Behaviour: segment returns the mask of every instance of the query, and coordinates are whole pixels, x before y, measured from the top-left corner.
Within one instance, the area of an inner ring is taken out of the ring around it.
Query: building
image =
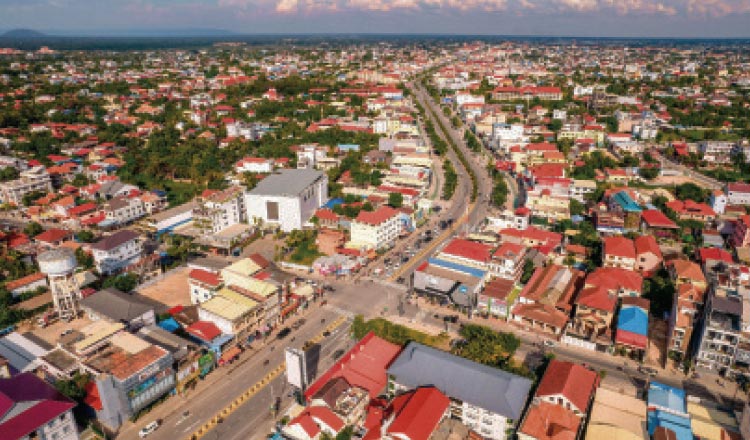
[[[727,205],[750,205],[750,184],[746,183],[736,183],[728,183],[726,189]]]
[[[525,327],[537,329],[556,335],[561,335],[568,323],[576,293],[583,284],[584,274],[580,271],[563,266],[553,264],[536,270],[529,281],[524,287],[519,296],[519,301],[514,307],[511,313],[511,320]]]
[[[362,210],[351,223],[350,234],[350,241],[347,247],[362,249],[372,249],[374,250],[385,249],[392,246],[402,231],[402,225],[399,219],[400,215],[399,211],[388,206],[383,205],[374,211],[370,212]]]
[[[45,194],[53,190],[52,179],[43,166],[38,166],[27,170],[22,171],[18,179],[6,182],[0,183],[0,197],[2,197],[2,202],[19,206],[23,206],[23,196],[36,192],[40,192]]]
[[[736,248],[750,246],[750,215],[742,215],[735,223],[733,232],[729,240],[732,246]]]
[[[511,280],[500,278],[494,278],[486,284],[484,288],[478,296],[477,303],[477,312],[484,315],[491,315],[497,317],[506,318],[514,304],[510,302],[512,295],[511,295],[515,288],[515,282]]]
[[[103,206],[103,210],[106,216],[106,219],[117,225],[129,223],[145,216],[146,212],[144,204],[140,198],[136,197],[118,196],[106,202]]]
[[[603,238],[603,265],[606,267],[618,267],[633,270],[636,265],[636,252],[634,242],[626,237],[617,236]]]
[[[96,411],[98,420],[112,429],[116,429],[141,410],[175,388],[175,376],[173,368],[173,357],[167,350],[151,344],[132,334],[124,332],[118,332],[110,337],[105,345],[95,349],[83,362],[84,368],[93,374],[97,398],[91,405]],[[95,334],[80,342],[86,342],[100,335]]]
[[[125,270],[126,268],[139,262],[141,258],[143,250],[138,234],[129,230],[120,230],[90,245],[97,269],[101,273],[107,275]]]
[[[32,373],[22,373],[9,378],[0,378],[0,436],[5,440],[49,439],[62,440],[75,440],[79,438],[77,427],[72,411],[77,403],[63,395],[52,386]]]
[[[274,169],[274,163],[273,159],[254,157],[245,157],[237,162],[235,165],[235,172],[239,173],[243,173],[247,172],[252,173],[271,173]]]
[[[286,232],[303,227],[318,209],[328,201],[328,179],[326,174],[321,171],[302,169],[284,169],[265,178],[252,190],[245,195],[245,207],[247,211],[247,218],[249,222],[261,221],[263,223],[277,226]]]
[[[585,439],[590,440],[609,439],[616,440],[642,440],[648,437],[646,418],[647,409],[646,402],[631,396],[615,391],[600,387],[596,393],[588,423]]]
[[[245,219],[245,214],[243,192],[242,186],[232,186],[228,188],[220,191],[213,191],[207,190],[200,196],[196,198],[196,206],[193,211],[193,226],[197,228],[202,234],[216,234],[230,226],[240,223]]]
[[[394,398],[390,406],[390,416],[383,423],[380,430],[380,437],[376,437],[377,429],[372,429],[373,434],[365,438],[381,438],[391,440],[429,440],[438,427],[441,421],[449,416],[450,399],[434,387],[421,387],[412,391],[408,391]]]
[[[156,316],[153,306],[140,299],[134,295],[122,292],[114,288],[106,288],[84,298],[79,303],[80,308],[87,316],[90,320],[95,321],[104,320],[113,323],[121,323],[126,326],[128,331],[134,332],[145,326],[156,325]]]
[[[616,347],[641,360],[645,354],[649,343],[648,335],[649,317],[649,309],[650,303],[647,299],[638,297],[623,297],[617,320],[617,326],[615,338]]]
[[[656,274],[662,266],[663,258],[660,248],[655,238],[651,235],[641,235],[634,240],[634,244],[636,256],[636,261],[634,269],[646,277]]]
[[[686,409],[686,398],[684,390],[679,389],[657,382],[652,381],[649,385],[648,392],[648,401],[647,423],[649,435],[656,439],[657,438],[679,440],[694,440],[689,414]],[[665,437],[658,437],[662,435]]]
[[[697,368],[710,370],[722,375],[728,374],[735,365],[738,346],[742,337],[743,303],[742,299],[736,296],[720,296],[715,292],[709,295],[705,310],[705,315],[695,358]]]
[[[490,272],[495,276],[516,282],[520,279],[526,259],[527,251],[527,247],[514,243],[504,242],[493,252],[491,261],[489,263]]]
[[[571,411],[562,406],[544,401],[534,402],[529,408],[523,421],[517,433],[518,440],[575,440],[582,424],[582,420]]]
[[[191,301],[192,304],[198,304],[211,299],[223,284],[221,279],[218,273],[208,271],[201,269],[192,269],[189,274],[188,279]]]
[[[535,397],[543,401],[563,407],[582,419],[587,415],[596,390],[599,384],[599,377],[597,373],[581,365],[574,363],[552,359],[547,367],[535,393]]]
[[[27,292],[33,292],[38,289],[47,287],[47,278],[45,274],[40,272],[37,272],[21,278],[11,281],[5,283],[6,290],[11,293],[14,298],[17,298]]]
[[[486,439],[505,439],[507,430],[514,427],[520,419],[531,387],[531,380],[494,368],[476,363],[418,343],[410,342],[387,369],[389,381],[388,390],[390,395],[396,395],[425,386],[433,386],[450,399],[450,417],[457,419]]]

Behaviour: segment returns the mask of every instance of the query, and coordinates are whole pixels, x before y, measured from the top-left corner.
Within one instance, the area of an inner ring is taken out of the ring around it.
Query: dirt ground
[[[681,175],[679,176],[659,176],[652,180],[648,182],[651,185],[678,185],[683,183],[690,182],[694,183],[700,186],[704,186],[701,183],[692,178],[688,176]]]
[[[143,296],[171,308],[178,305],[191,305],[188,283],[188,275],[191,269],[187,267],[180,267],[142,286],[137,289],[138,293]]]
[[[649,326],[649,347],[646,356],[645,362],[654,365],[663,366],[666,359],[666,349],[667,339],[668,323],[662,319],[657,320],[652,318],[652,320]]]

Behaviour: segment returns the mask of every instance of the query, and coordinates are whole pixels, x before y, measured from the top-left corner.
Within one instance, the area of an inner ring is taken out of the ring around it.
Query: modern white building
[[[0,195],[2,203],[8,203],[20,206],[23,204],[23,197],[28,194],[35,192],[47,193],[53,190],[51,177],[43,166],[38,166],[27,170],[23,171],[18,179],[6,182],[0,184]]]
[[[352,221],[350,230],[351,236],[349,247],[371,249],[383,249],[392,245],[398,237],[402,229],[399,219],[399,211],[387,206],[383,206],[372,212],[360,211],[357,217]]]
[[[727,201],[729,205],[750,205],[750,184],[744,183],[729,183],[726,189],[727,197]]]
[[[284,169],[265,178],[251,191],[245,194],[245,206],[247,210],[247,219],[251,224],[258,220],[264,224],[276,225],[286,232],[302,228],[309,220],[317,209],[328,201],[328,177],[324,172],[310,169]]]
[[[271,173],[274,168],[274,159],[255,157],[245,157],[237,162],[235,165],[235,172],[240,173],[248,172],[255,173]]]
[[[122,270],[131,265],[136,263],[140,260],[143,249],[138,234],[129,230],[121,230],[113,234],[104,238],[97,242],[90,245],[97,269],[101,274],[111,274]]]

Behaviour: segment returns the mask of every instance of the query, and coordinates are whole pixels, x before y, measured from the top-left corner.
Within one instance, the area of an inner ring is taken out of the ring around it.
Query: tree
[[[44,229],[39,223],[35,222],[31,222],[26,225],[24,229],[24,233],[30,237],[33,237],[40,234],[40,233],[44,232]]]
[[[0,170],[0,182],[4,182],[16,179],[18,178],[20,174],[18,170],[14,167],[6,166]]]
[[[96,236],[92,231],[85,229],[83,229],[76,234],[76,238],[80,241],[86,243],[92,243],[96,240]]]
[[[529,281],[536,269],[532,260],[531,259],[527,259],[524,264],[522,274],[520,279],[521,283],[525,284]]]
[[[139,280],[137,275],[133,273],[126,273],[107,278],[104,282],[102,288],[108,288],[113,287],[123,292],[130,292],[136,288]]]
[[[90,183],[88,178],[84,175],[79,173],[80,174],[76,174],[71,184],[76,187],[82,187],[87,185]]]
[[[520,339],[511,333],[497,332],[488,327],[474,324],[467,324],[462,327],[459,333],[465,341],[455,346],[453,352],[458,355],[467,359],[487,365],[498,367],[502,368],[510,364],[510,360],[520,345]]]
[[[569,204],[570,214],[573,215],[584,215],[585,213],[585,205],[579,202],[578,200],[571,198]]]
[[[391,192],[390,194],[389,192],[388,203],[389,205],[394,208],[400,208],[403,204],[403,194],[402,194],[398,192]]]
[[[692,200],[697,202],[701,202],[705,199],[705,194],[703,189],[694,183],[690,182],[687,182],[676,186],[675,191],[676,197],[680,200]]]
[[[92,255],[85,251],[80,247],[75,250],[75,255],[78,265],[83,268],[88,270],[94,267],[94,259]]]

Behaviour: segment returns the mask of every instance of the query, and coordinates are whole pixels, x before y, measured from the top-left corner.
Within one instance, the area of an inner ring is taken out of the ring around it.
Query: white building
[[[750,205],[750,184],[742,183],[729,183],[726,190],[727,196],[727,201],[729,205]]]
[[[719,190],[715,190],[711,195],[709,199],[709,204],[714,211],[718,214],[724,214],[726,207],[728,203],[728,196],[723,192]]]
[[[51,177],[43,166],[38,166],[27,170],[23,171],[18,179],[6,182],[0,184],[0,195],[2,198],[1,202],[13,204],[19,206],[23,205],[23,197],[28,194],[35,192],[40,192],[45,194],[53,190]]]
[[[128,230],[121,230],[113,234],[104,238],[97,242],[90,245],[97,269],[101,274],[111,274],[122,270],[131,265],[136,263],[140,260],[143,248],[138,236],[135,232]]]
[[[351,238],[349,247],[371,249],[383,249],[389,247],[394,244],[400,233],[402,228],[399,219],[399,211],[387,206],[383,206],[372,212],[360,211],[357,217],[351,222]]]
[[[118,224],[124,224],[138,219],[146,215],[146,211],[143,201],[137,197],[128,197],[120,196],[112,199],[105,203],[103,207],[107,219],[111,220]]]
[[[571,185],[569,189],[570,193],[569,196],[574,199],[582,203],[584,203],[586,195],[592,193],[596,192],[596,182],[591,180],[573,180]]]
[[[240,173],[248,172],[255,173],[271,173],[274,169],[274,163],[273,159],[254,157],[246,157],[235,163],[235,172]]]
[[[244,200],[244,195],[242,187],[238,186],[232,186],[227,189],[196,198],[196,206],[193,212],[193,225],[204,233],[211,234],[215,234],[230,226],[240,223],[245,219]]]
[[[288,232],[295,229],[301,229],[309,220],[317,209],[328,201],[328,179],[326,174],[321,171],[304,169],[286,169],[269,176],[264,179],[251,191],[245,194],[245,206],[247,210],[247,219],[251,224],[255,221],[279,226],[282,230]]]

